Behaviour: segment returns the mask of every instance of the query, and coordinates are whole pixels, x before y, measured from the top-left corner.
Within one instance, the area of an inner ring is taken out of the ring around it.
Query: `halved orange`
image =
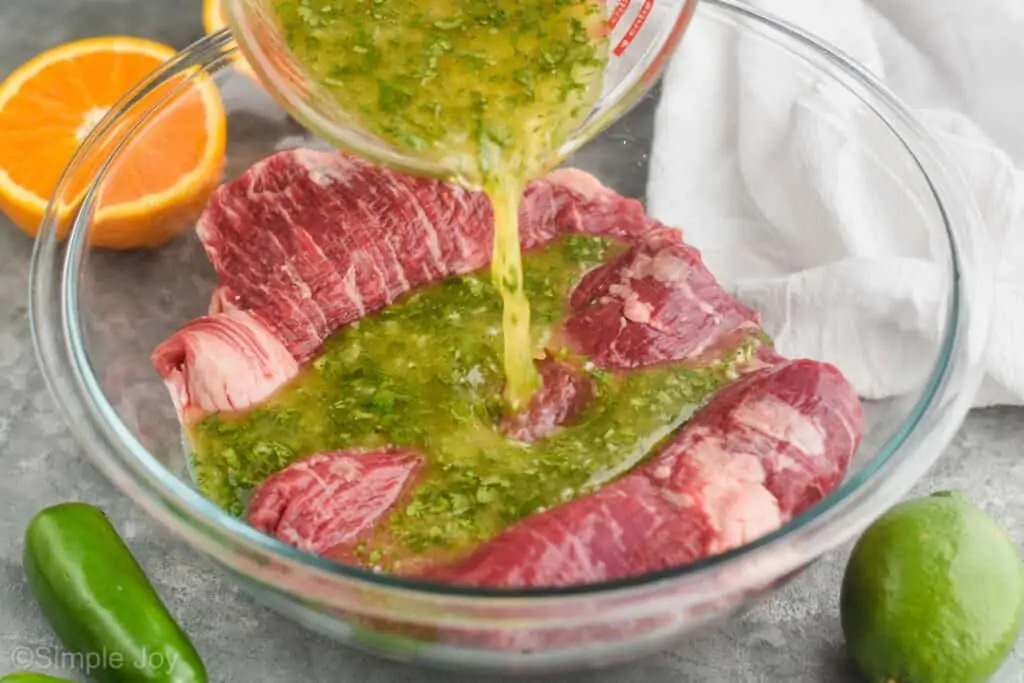
[[[221,178],[226,146],[226,115],[216,84],[206,74],[180,73],[157,86],[131,109],[116,131],[121,135],[136,127],[117,156],[111,158],[118,135],[108,135],[75,178],[70,179],[70,191],[59,201],[68,214],[102,166],[109,161],[109,172],[100,189],[88,237],[91,245],[120,249],[160,246],[179,232],[196,216]],[[117,36],[81,40],[56,47],[23,64],[0,85],[0,209],[30,236],[36,234],[48,200],[72,155],[110,108],[139,82],[176,54],[172,47],[139,38]]]
[[[204,0],[203,17],[203,21],[205,30],[208,35],[220,31],[228,26],[226,16],[223,9],[223,0]],[[236,69],[241,73],[249,77],[258,82],[257,78],[254,71],[241,53],[236,53],[233,62]]]

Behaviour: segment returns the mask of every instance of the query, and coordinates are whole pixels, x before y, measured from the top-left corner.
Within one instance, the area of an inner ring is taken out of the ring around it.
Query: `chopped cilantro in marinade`
[[[578,421],[529,447],[505,438],[497,427],[501,414],[500,307],[487,274],[470,274],[419,290],[380,312],[342,330],[329,340],[321,356],[263,405],[243,415],[211,415],[192,429],[194,469],[200,489],[217,503],[241,515],[246,491],[296,459],[324,450],[404,445],[422,452],[428,460],[424,478],[390,522],[390,537],[414,553],[435,548],[454,549],[477,543],[525,516],[572,498],[637,462],[677,427],[717,388],[731,379],[732,360],[700,369],[665,367],[622,374],[588,368],[597,394]],[[525,285],[535,309],[533,332],[539,339],[561,320],[568,292],[586,271],[609,258],[617,246],[597,237],[570,237],[525,255]],[[371,545],[362,554],[387,552]],[[750,350],[742,348],[734,360]]]

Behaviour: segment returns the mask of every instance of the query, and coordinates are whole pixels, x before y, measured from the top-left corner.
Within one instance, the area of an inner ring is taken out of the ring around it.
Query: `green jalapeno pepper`
[[[46,508],[32,520],[25,534],[23,565],[30,590],[65,648],[96,664],[88,673],[99,683],[206,683],[207,677],[204,665],[189,639],[170,614],[127,547],[102,511],[86,504],[70,503]]]

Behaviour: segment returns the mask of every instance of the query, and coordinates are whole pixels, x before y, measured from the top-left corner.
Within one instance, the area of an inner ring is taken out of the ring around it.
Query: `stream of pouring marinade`
[[[522,408],[540,384],[530,334],[530,304],[524,292],[518,221],[519,205],[526,183],[547,171],[559,148],[589,113],[601,90],[608,52],[603,4],[588,0],[275,0],[274,7],[288,46],[358,123],[400,152],[438,164],[470,188],[483,190],[491,200],[495,221],[491,276],[503,302],[503,345],[506,400],[511,410]]]

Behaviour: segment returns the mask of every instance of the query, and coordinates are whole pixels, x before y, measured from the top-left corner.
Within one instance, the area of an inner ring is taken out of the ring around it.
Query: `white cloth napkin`
[[[915,231],[905,192],[896,192],[902,179],[920,175],[909,167],[900,169],[900,154],[871,156],[880,143],[864,127],[865,113],[837,111],[834,87],[794,80],[792,59],[774,66],[763,41],[722,39],[726,33],[700,14],[666,72],[655,127],[648,191],[648,206],[655,217],[683,228],[688,240],[702,250],[709,267],[741,300],[761,311],[766,328],[785,355],[819,358],[837,364],[865,398],[883,398],[913,390],[933,359],[944,303],[941,268],[930,260],[927,235]],[[987,375],[974,405],[1024,404],[1024,134],[1024,3],[1016,0],[752,0],[748,3],[821,37],[861,63],[908,104],[929,129],[968,184],[995,248],[996,316],[986,353]],[[907,229],[886,230],[898,222]]]

